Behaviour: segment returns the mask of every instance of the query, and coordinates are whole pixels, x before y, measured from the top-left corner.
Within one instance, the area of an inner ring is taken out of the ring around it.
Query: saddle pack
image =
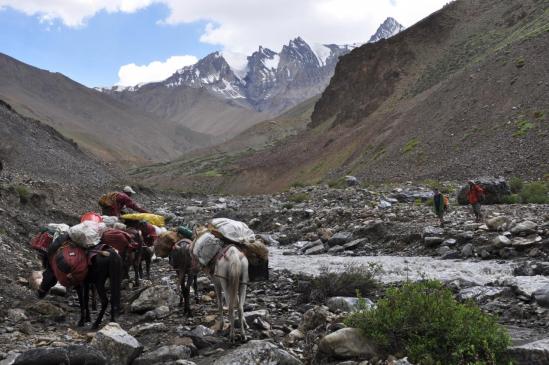
[[[88,273],[88,255],[84,249],[66,241],[55,253],[50,259],[50,265],[56,278],[63,286],[68,287],[76,286],[83,283]]]
[[[49,247],[53,241],[53,236],[50,232],[46,231],[45,232],[41,232],[34,236],[31,240],[31,247],[36,250],[42,252],[46,253]]]

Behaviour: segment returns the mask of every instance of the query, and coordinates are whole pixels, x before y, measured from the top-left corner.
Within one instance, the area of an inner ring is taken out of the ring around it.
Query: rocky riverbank
[[[509,328],[516,345],[545,339],[549,314],[545,308],[548,304],[549,207],[545,205],[496,205],[483,207],[487,224],[476,224],[469,209],[452,203],[443,228],[439,227],[430,207],[422,203],[430,198],[429,188],[411,185],[371,189],[314,187],[296,188],[281,194],[241,197],[201,196],[156,194],[144,191],[137,199],[168,217],[170,225],[203,223],[214,217],[225,217],[245,221],[270,247],[271,281],[250,284],[245,308],[251,341],[231,344],[226,337],[214,332],[216,309],[213,290],[206,277],[200,278],[199,303],[193,303],[193,317],[188,319],[177,305],[175,274],[164,259],[153,262],[152,277],[139,288],[127,288],[123,294],[124,310],[117,325],[109,325],[97,333],[75,326],[79,314],[71,291],[65,296],[50,296],[45,300],[37,300],[28,286],[28,275],[40,265],[26,245],[35,225],[61,219],[70,223],[81,213],[95,207],[66,204],[63,209],[73,209],[67,214],[53,214],[61,209],[49,197],[41,207],[21,206],[12,198],[3,213],[7,232],[1,235],[4,268],[0,270],[1,279],[8,284],[1,290],[0,319],[0,359],[9,364],[16,353],[27,352],[26,356],[69,356],[60,349],[73,344],[72,356],[124,356],[138,364],[170,363],[205,364],[252,363],[270,360],[274,363],[293,364],[318,362],[335,364],[348,360],[362,360],[372,355],[356,352],[364,346],[341,346],[341,339],[350,335],[341,329],[345,312],[354,309],[353,299],[335,299],[328,301],[304,302],[298,291],[307,279],[302,274],[316,274],[322,265],[341,270],[348,264],[379,263],[383,269],[378,278],[384,284],[370,296],[373,301],[383,294],[384,287],[409,279],[432,277],[446,282],[460,300],[473,299],[485,310],[500,315],[500,322]],[[514,352],[530,356],[532,351],[521,347]],[[376,360],[405,364],[394,358]],[[322,337],[331,333],[331,337],[319,346]],[[99,351],[87,351],[91,347]]]

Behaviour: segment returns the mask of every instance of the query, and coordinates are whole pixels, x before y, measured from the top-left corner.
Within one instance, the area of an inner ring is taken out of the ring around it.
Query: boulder
[[[302,332],[306,332],[314,329],[322,325],[326,325],[330,316],[329,312],[327,311],[325,307],[317,306],[310,309],[304,313],[302,321],[299,328]]]
[[[91,344],[102,352],[112,364],[124,364],[128,365],[141,354],[143,347],[136,339],[121,328],[119,324],[111,322],[98,331],[92,341]]]
[[[327,244],[331,247],[336,246],[342,246],[347,243],[351,241],[352,239],[353,234],[350,232],[339,232],[335,234],[328,240]]]
[[[223,355],[214,361],[212,365],[230,365],[228,364],[249,365],[265,364],[274,365],[302,365],[302,362],[281,348],[270,342],[265,340],[252,340],[247,343]]]
[[[444,235],[444,229],[439,227],[429,226],[425,227],[424,226],[422,237],[440,237]]]
[[[285,344],[290,345],[294,344],[294,343],[305,338],[305,335],[298,329],[294,329],[286,336],[284,340]]]
[[[387,225],[381,220],[370,220],[365,222],[364,221],[364,225],[355,230],[355,234],[360,237],[364,237],[368,238],[373,241],[376,241],[385,238],[388,234],[388,230]]]
[[[514,365],[544,365],[549,364],[549,338],[537,341],[528,343],[523,345],[510,347],[508,350],[508,354]]]
[[[439,245],[445,240],[441,237],[424,237],[424,243],[426,247],[434,247]]]
[[[161,285],[157,285],[146,289],[140,294],[138,298],[133,301],[130,307],[131,312],[139,313],[143,313],[157,308],[164,305],[173,306],[178,303],[178,297],[176,293],[172,289],[167,286]]]
[[[511,191],[509,186],[506,181],[503,177],[483,177],[473,180],[478,184],[482,186],[485,192],[485,199],[483,204],[498,204],[503,203],[503,198],[506,196],[511,195]],[[459,204],[464,205],[468,205],[467,194],[470,185],[466,184],[459,190],[457,198]]]
[[[499,216],[487,219],[485,223],[487,227],[490,231],[505,231],[508,227],[511,221],[508,217],[504,216]]]
[[[511,240],[505,236],[503,235],[499,235],[493,239],[492,242],[496,247],[503,247],[510,246],[511,244]]]
[[[65,313],[62,309],[46,300],[40,300],[27,307],[27,314],[34,313],[41,317],[44,317],[52,319],[56,321],[63,321],[65,318]]]
[[[458,293],[458,298],[461,300],[465,300],[472,299],[478,302],[481,302],[487,299],[491,299],[501,295],[510,290],[510,288],[506,287],[499,287],[477,286],[467,288],[463,289]]]
[[[191,333],[195,336],[198,337],[202,337],[211,336],[215,334],[215,331],[209,328],[202,325],[199,325],[193,329]]]
[[[537,304],[543,307],[549,308],[549,285],[547,285],[535,291],[533,295],[535,299]]]
[[[323,244],[320,244],[309,248],[304,251],[304,254],[308,255],[312,255],[321,254],[326,252],[326,250]]]
[[[470,243],[469,243],[462,247],[461,252],[462,256],[466,258],[471,257],[472,257],[474,253],[474,249],[472,244]]]
[[[358,186],[360,184],[358,180],[355,176],[345,176],[345,181],[347,185],[347,186],[351,187],[352,186]]]
[[[331,254],[338,253],[345,251],[345,248],[342,246],[336,245],[338,246],[334,246],[329,249],[328,252],[329,253]]]
[[[38,348],[32,349],[18,355],[10,364],[15,365],[51,364],[75,364],[98,365],[104,365],[108,364],[107,360],[101,352],[92,347],[84,345],[73,345],[65,347],[56,347]]]
[[[356,239],[358,240],[354,240],[343,245],[344,250],[353,250],[357,248],[362,245],[365,241],[364,239]]]
[[[330,356],[343,359],[350,358],[360,358],[369,359],[376,356],[377,352],[373,344],[364,336],[362,334],[359,329],[353,328],[343,328],[322,338],[318,345],[319,351]]]
[[[518,249],[523,248],[527,248],[535,244],[539,244],[542,240],[541,236],[539,236],[535,234],[525,237],[516,237],[511,240],[511,244],[513,248],[514,247]]]
[[[191,350],[189,347],[180,345],[172,345],[170,346],[163,346],[153,351],[147,353],[141,356],[134,361],[131,365],[158,365],[165,364],[169,362],[175,362],[179,360],[188,360],[191,356]]]
[[[127,332],[133,336],[139,336],[151,333],[162,332],[168,331],[167,330],[167,326],[163,323],[157,322],[159,323],[147,323],[140,325],[134,326]]]
[[[515,235],[528,235],[536,232],[537,224],[529,220],[518,223],[510,229],[511,233]]]

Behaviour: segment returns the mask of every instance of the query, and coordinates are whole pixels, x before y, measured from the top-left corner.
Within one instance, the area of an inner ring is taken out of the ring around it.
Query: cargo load
[[[156,226],[160,227],[164,227],[165,225],[165,219],[163,216],[150,213],[132,213],[128,214],[125,214],[121,216],[122,219],[127,220],[134,220],[138,221],[140,220],[144,220]]]
[[[196,239],[193,244],[193,248],[192,252],[198,259],[201,265],[207,266],[210,262],[217,254],[223,246],[223,242],[219,239],[215,237],[212,233],[206,232]]]
[[[50,259],[50,265],[56,278],[60,284],[66,287],[70,287],[79,285],[83,283],[88,273],[88,260],[85,249],[72,244],[65,244],[60,247]]]
[[[86,221],[81,223],[70,228],[68,232],[70,239],[77,245],[81,247],[86,249],[93,246],[99,244],[101,237],[103,233],[106,229],[106,225],[103,223],[98,223],[91,221]]]

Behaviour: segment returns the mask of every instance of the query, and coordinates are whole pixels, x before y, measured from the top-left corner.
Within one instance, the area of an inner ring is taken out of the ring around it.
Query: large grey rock
[[[170,346],[163,346],[151,352],[149,352],[136,359],[131,365],[158,365],[165,364],[169,362],[175,362],[179,360],[188,360],[191,356],[191,350],[189,347],[180,345],[174,345]]]
[[[342,246],[337,245],[332,247],[326,251],[331,254],[338,253],[345,251],[345,248]]]
[[[472,299],[478,302],[481,302],[487,299],[494,298],[501,295],[507,291],[511,290],[507,287],[497,287],[479,286],[476,286],[463,289],[458,293],[458,299],[465,300]]]
[[[353,234],[350,232],[339,232],[335,234],[327,241],[328,246],[332,247],[335,246],[342,246],[352,240]]]
[[[533,245],[541,243],[542,239],[541,236],[539,236],[535,234],[525,237],[516,237],[511,240],[511,245],[517,249],[522,248],[527,248]]]
[[[202,325],[199,325],[193,329],[192,332],[195,336],[200,337],[210,336],[214,335],[215,331],[209,328]]]
[[[260,364],[277,365],[301,365],[302,362],[284,350],[272,343],[264,340],[253,340],[246,343],[246,344],[235,349],[222,356],[213,362],[213,365],[256,365]]]
[[[425,227],[424,226],[422,237],[440,237],[444,235],[444,229],[439,227],[429,226]]]
[[[360,184],[358,180],[355,176],[345,176],[345,179],[347,186],[358,186]]]
[[[549,338],[541,340],[518,346],[514,346],[508,349],[508,353],[511,359],[515,365],[545,365],[549,364]]]
[[[84,345],[70,345],[72,346],[53,348],[55,347],[43,348],[37,348],[29,350],[17,356],[14,361],[9,363],[15,365],[31,365],[42,364],[42,365],[65,364],[105,365],[108,363],[104,355],[99,351],[92,347]]]
[[[112,364],[128,365],[141,354],[143,347],[136,339],[121,328],[119,324],[111,322],[97,332],[91,343],[95,347],[105,355]]]
[[[536,290],[533,294],[537,304],[543,307],[549,308],[549,285],[548,285]]]
[[[485,200],[482,204],[496,204],[503,203],[503,198],[511,194],[511,191],[509,186],[503,177],[482,177],[474,180],[474,181],[482,186],[485,192]],[[459,204],[464,205],[468,205],[467,194],[470,185],[466,184],[459,190],[457,198]]]
[[[358,240],[354,240],[343,245],[344,250],[353,250],[361,246],[365,241],[364,239],[356,239]]]
[[[474,250],[473,245],[470,243],[469,243],[462,247],[461,252],[462,256],[466,258],[473,256]]]
[[[426,247],[434,247],[439,245],[445,240],[441,237],[424,237],[424,243]]]
[[[307,255],[312,255],[321,254],[326,252],[326,250],[323,244],[319,244],[319,245],[314,246],[307,249],[303,252]]]
[[[531,221],[527,220],[519,223],[514,226],[510,230],[512,234],[517,235],[526,235],[531,234],[536,232],[537,224]]]
[[[489,230],[492,231],[505,231],[508,227],[508,226],[511,221],[508,217],[504,216],[498,216],[491,218],[487,219],[485,223]]]
[[[497,248],[504,247],[511,245],[511,240],[505,236],[503,235],[499,235],[493,239],[492,242]]]
[[[160,323],[147,323],[140,325],[135,326],[131,328],[128,332],[133,336],[139,336],[147,334],[159,332],[164,332],[168,330],[167,326],[163,323],[158,322]]]
[[[131,312],[139,313],[143,313],[147,311],[155,309],[158,307],[167,305],[172,306],[176,305],[178,301],[178,297],[174,290],[164,285],[158,285],[146,289],[140,294],[138,298],[133,301],[130,307]]]
[[[359,329],[351,328],[343,328],[324,337],[320,340],[318,347],[321,352],[331,356],[344,359],[349,358],[360,358],[369,359],[377,354],[377,352],[370,340],[363,336]]]

